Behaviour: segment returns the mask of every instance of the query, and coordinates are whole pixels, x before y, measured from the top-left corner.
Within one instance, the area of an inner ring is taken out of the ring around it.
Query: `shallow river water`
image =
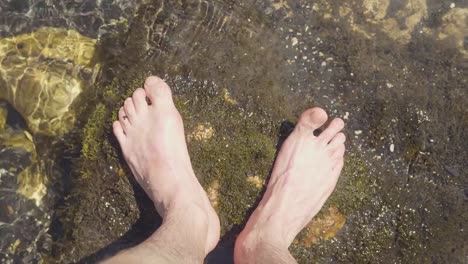
[[[289,249],[300,263],[467,263],[468,180],[468,3],[464,0],[443,1],[429,0],[377,0],[329,1],[247,0],[238,1],[160,0],[0,0],[0,263],[92,263],[143,241],[159,226],[160,220],[147,197],[134,181],[121,156],[119,147],[111,131],[111,124],[124,99],[151,74],[163,77],[173,89],[177,106],[183,116],[194,169],[221,219],[222,237],[220,244],[207,258],[206,263],[232,263],[233,242],[261,196],[278,148],[293,127],[298,115],[307,107],[320,106],[327,110],[330,117],[341,117],[346,121],[347,149],[345,167],[334,193],[317,216],[298,236]]]

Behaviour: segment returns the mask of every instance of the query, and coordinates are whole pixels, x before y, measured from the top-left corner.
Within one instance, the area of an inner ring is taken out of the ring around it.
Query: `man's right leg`
[[[345,127],[342,119],[334,119],[326,129],[318,136],[314,136],[314,131],[323,125],[327,119],[325,111],[319,108],[308,109],[303,113],[295,129],[283,145],[278,156],[266,191],[260,203],[248,221],[246,226],[237,239],[235,249],[235,260],[236,264],[291,263],[297,263],[289,252],[288,248],[296,236],[310,221],[318,212],[334,189],[343,165],[344,147],[345,138],[344,134],[339,132]]]

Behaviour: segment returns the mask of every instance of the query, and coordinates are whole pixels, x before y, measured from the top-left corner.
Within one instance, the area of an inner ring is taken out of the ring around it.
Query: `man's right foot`
[[[304,112],[294,130],[282,146],[275,163],[274,168],[265,193],[260,203],[250,218],[245,228],[241,233],[236,241],[235,258],[239,260],[247,260],[249,252],[255,251],[256,246],[261,243],[265,243],[287,249],[297,235],[311,220],[318,212],[333,191],[343,166],[345,147],[345,135],[340,132],[344,126],[344,122],[338,118],[333,120],[327,128],[318,136],[314,136],[314,131],[322,126],[327,120],[327,113],[322,108],[313,108]]]

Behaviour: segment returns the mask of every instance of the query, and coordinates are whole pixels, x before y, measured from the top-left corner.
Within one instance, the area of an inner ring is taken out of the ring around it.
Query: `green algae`
[[[91,112],[81,133],[82,143],[81,156],[74,171],[73,188],[59,217],[67,241],[74,241],[72,245],[68,242],[61,248],[75,247],[76,251],[67,257],[75,260],[79,256],[93,252],[92,248],[99,248],[127,232],[131,226],[142,215],[136,197],[144,195],[133,180],[131,174],[122,159],[119,159],[120,151],[111,131],[111,125],[122,102],[135,88],[140,86],[144,79],[136,77],[131,81],[127,81],[126,85],[116,84],[108,85],[99,91],[105,96],[104,103],[97,104]],[[214,137],[205,141],[190,140],[189,148],[194,168],[203,186],[207,188],[215,179],[220,182],[219,194],[220,200],[218,210],[222,222],[223,234],[246,221],[246,216],[260,196],[260,190],[247,181],[249,176],[259,175],[262,179],[266,179],[276,151],[273,138],[262,133],[251,117],[241,111],[238,106],[226,100],[219,94],[206,95],[201,89],[194,89],[188,94],[175,95],[175,101],[185,121],[187,135],[200,123],[210,122],[216,132]],[[91,240],[84,240],[83,232],[87,233],[93,230],[101,235]],[[96,230],[94,226],[97,220],[114,228],[106,230]],[[95,199],[104,203],[113,205],[106,208],[94,204]],[[100,185],[109,190],[108,195],[103,195]],[[88,210],[95,207],[101,208],[95,213]],[[135,193],[134,189],[139,189],[141,193]],[[193,85],[193,87],[204,87],[201,85]],[[118,221],[118,225],[110,221]]]
[[[279,127],[267,133],[262,132],[261,124],[265,124],[265,118],[245,111],[230,100],[226,100],[223,93],[200,83],[190,83],[190,91],[178,89],[181,85],[178,81],[172,80],[175,92],[175,103],[184,119],[186,132],[189,136],[200,124],[207,124],[215,131],[211,137],[203,140],[193,138],[187,143],[195,172],[206,191],[215,180],[219,185],[216,190],[218,202],[216,208],[221,220],[223,234],[237,233],[247,219],[252,210],[261,197],[262,190],[248,182],[249,177],[258,177],[265,183],[277,151],[276,144]],[[123,99],[144,81],[140,77],[128,82],[129,86],[109,85],[101,91],[106,95],[105,104],[98,104],[90,116],[83,130],[83,150],[77,176],[77,191],[75,199],[79,199],[83,205],[68,212],[68,228],[87,229],[80,221],[79,228],[75,219],[92,218],[97,221],[95,217],[83,211],[96,194],[93,186],[98,185],[93,179],[99,174],[100,181],[109,181],[113,178],[118,179],[119,184],[110,188],[116,193],[110,197],[114,200],[119,197],[130,204],[121,204],[117,203],[117,207],[127,207],[135,222],[140,213],[136,201],[133,197],[136,193],[131,191],[132,177],[123,162],[118,160],[119,152],[116,142],[111,133],[111,124]],[[359,210],[367,203],[375,188],[371,187],[376,183],[372,178],[371,171],[357,150],[353,150],[348,156],[344,171],[335,193],[325,207],[334,206],[347,215]],[[74,231],[75,243],[74,247],[80,248],[80,252],[89,252],[91,245],[82,246],[82,234]],[[95,240],[95,247],[102,247],[103,243],[117,237],[117,232],[105,231],[112,232],[107,239]],[[129,217],[119,225],[118,230],[127,231],[133,219]],[[297,250],[308,251],[307,247],[296,245]],[[113,109],[105,105],[114,105]],[[295,251],[298,258],[302,256]],[[107,218],[100,218],[102,222]]]
[[[455,99],[453,105],[440,105],[424,93],[435,93],[434,98],[456,97],[463,98],[462,88],[467,84],[447,70],[462,67],[456,57],[446,53],[439,54],[432,46],[416,55],[407,52],[404,47],[392,44],[385,36],[377,35],[376,39],[363,39],[350,33],[339,23],[319,22],[320,31],[316,29],[311,38],[321,37],[326,44],[321,46],[308,39],[310,51],[315,44],[325,53],[333,54],[338,63],[324,83],[337,85],[331,92],[315,92],[316,84],[328,73],[307,72],[307,77],[301,76],[296,63],[284,73],[272,67],[261,67],[259,56],[265,56],[256,45],[251,45],[244,39],[241,47],[233,52],[226,43],[209,38],[201,44],[208,52],[199,49],[194,51],[194,62],[184,64],[188,59],[173,50],[161,55],[150,70],[140,65],[124,64],[128,69],[109,85],[99,85],[96,97],[91,104],[92,111],[83,118],[87,124],[79,139],[83,149],[74,176],[75,186],[69,202],[66,226],[68,243],[64,250],[77,249],[65,257],[75,261],[124,236],[127,241],[137,241],[136,236],[125,237],[125,231],[130,230],[145,209],[139,208],[135,198],[141,191],[132,191],[131,176],[119,154],[118,146],[112,135],[111,125],[124,98],[143,83],[145,74],[149,72],[172,76],[184,75],[182,83],[172,77],[168,78],[176,96],[176,103],[185,120],[186,131],[189,135],[199,124],[209,123],[215,132],[213,137],[204,141],[191,140],[189,147],[195,169],[205,189],[219,179],[217,210],[220,214],[224,233],[239,230],[261,193],[244,179],[255,176],[266,177],[274,155],[274,144],[277,140],[277,125],[293,111],[301,111],[308,95],[320,104],[322,95],[333,96],[335,91],[344,91],[345,96],[333,103],[329,108],[352,112],[347,133],[349,139],[353,136],[353,130],[363,130],[363,138],[350,140],[343,174],[334,193],[324,208],[335,206],[349,218],[345,226],[335,239],[321,241],[313,248],[293,245],[292,250],[301,263],[322,262],[361,263],[393,261],[406,263],[429,262],[431,253],[435,256],[460,249],[464,237],[462,220],[467,218],[460,211],[463,193],[459,194],[462,182],[457,164],[467,164],[462,159],[464,155],[444,154],[448,145],[444,140],[461,143],[451,147],[463,154],[463,141],[456,132],[466,123],[466,110],[453,108],[464,106],[463,101]],[[312,83],[311,89],[302,84],[305,97],[294,100],[271,96],[281,78],[304,83]],[[131,37],[129,43],[134,44],[126,55],[134,61],[143,60],[139,53],[148,42],[136,34]],[[441,122],[420,122],[417,114],[426,104],[434,116],[448,116]],[[183,74],[193,71],[209,80],[214,79],[223,85],[205,84]],[[222,89],[228,88],[240,103],[236,106],[223,102]],[[236,65],[217,49],[217,45],[234,53]],[[407,169],[394,161],[402,153],[407,153],[404,159],[411,164]],[[282,53],[277,59],[267,59],[270,65],[281,65]],[[433,85],[423,80],[429,79],[445,89],[424,89]],[[413,47],[419,47],[427,40],[414,37]],[[429,144],[428,134],[436,135],[439,144]],[[115,222],[114,209],[126,221]],[[457,263],[455,256],[450,262],[439,255],[438,262]],[[418,69],[432,67],[431,73],[420,73]],[[390,141],[396,145],[395,153],[388,151]],[[295,22],[288,19],[283,25],[285,30]],[[143,30],[144,21],[135,25],[135,30]],[[96,222],[115,229],[96,228]],[[436,242],[441,238],[450,242],[443,246]],[[232,72],[241,76],[237,80],[230,79]],[[162,48],[174,48],[165,41]],[[138,78],[130,72],[142,72]],[[285,73],[297,73],[297,79]],[[382,160],[374,162],[374,153]],[[238,58],[240,51],[249,55]],[[393,90],[385,84],[390,79]],[[138,229],[152,229],[136,224]],[[407,78],[404,71],[409,71],[411,78]],[[444,201],[451,197],[454,204]],[[94,102],[101,102],[95,110]],[[436,193],[435,198],[424,197]],[[444,193],[445,188],[454,192]],[[465,120],[459,125],[457,120]],[[210,53],[218,54],[213,58]]]
[[[97,160],[98,158],[102,157],[101,144],[103,142],[98,139],[102,138],[103,128],[98,124],[102,124],[108,116],[105,105],[101,104],[98,104],[95,110],[89,120],[84,129],[83,141],[82,152],[83,156],[86,160],[93,161]]]
[[[370,167],[371,165],[365,161],[363,156],[356,150],[348,150],[349,153],[346,156],[344,168],[337,184],[336,189],[333,194],[327,202],[327,204],[333,205],[340,209],[340,211],[347,215],[361,208],[364,204],[368,203],[372,195],[375,191],[374,188],[376,184],[376,180],[373,175]]]
[[[218,212],[222,223],[222,233],[229,231],[234,226],[242,224],[246,219],[247,214],[252,208],[260,197],[260,190],[249,182],[248,177],[258,176],[265,181],[269,173],[276,151],[273,138],[261,133],[259,127],[255,125],[254,119],[239,111],[238,107],[225,100],[220,96],[210,99],[209,105],[190,103],[180,108],[185,120],[189,120],[185,125],[190,129],[199,123],[209,122],[216,131],[214,137],[205,141],[190,140],[189,145],[189,150],[196,173],[200,178],[203,186],[207,189],[212,182],[218,181],[221,186],[218,190],[219,200]],[[177,101],[184,101],[183,97]],[[195,116],[189,113],[197,113]]]

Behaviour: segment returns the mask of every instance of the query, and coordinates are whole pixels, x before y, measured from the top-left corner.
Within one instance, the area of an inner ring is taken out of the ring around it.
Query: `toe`
[[[172,95],[171,91],[169,87],[163,80],[159,78],[154,76],[151,76],[146,79],[144,86],[145,91],[147,96],[150,100],[153,103],[159,100],[159,101],[164,100],[172,102]]]
[[[118,141],[121,146],[122,146],[126,138],[122,127],[120,123],[120,121],[115,121],[113,124],[113,130],[114,134]]]
[[[125,133],[126,133],[130,126],[130,124],[128,120],[128,118],[123,107],[122,106],[119,110],[119,120],[122,128],[124,132]]]
[[[309,109],[302,113],[298,123],[298,128],[306,128],[309,130],[313,131],[317,129],[323,125],[326,121],[327,119],[327,115],[325,111],[322,109],[317,107],[315,108]]]
[[[133,102],[132,98],[127,98],[124,103],[124,107],[125,114],[130,122],[131,123],[133,119],[134,120],[136,113],[135,107]]]
[[[328,144],[333,137],[344,128],[344,122],[343,120],[339,118],[335,118],[323,132],[319,135],[319,139],[326,144]]]
[[[146,93],[144,89],[140,88],[136,89],[138,90],[135,90],[132,96],[133,103],[135,107],[137,113],[143,112],[144,111],[148,108],[148,104],[146,100]]]
[[[343,132],[342,134],[341,132],[339,133],[337,133],[330,141],[328,145],[328,149],[333,152],[337,147],[345,143],[346,139],[346,137]]]
[[[337,146],[333,153],[331,155],[331,159],[334,160],[339,160],[343,159],[343,157],[345,152],[345,148],[344,144],[340,144],[342,145]]]

